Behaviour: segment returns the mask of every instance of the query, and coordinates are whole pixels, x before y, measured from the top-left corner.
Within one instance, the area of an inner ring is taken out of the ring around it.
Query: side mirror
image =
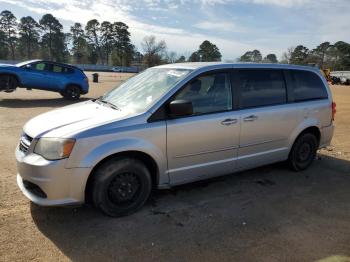
[[[185,100],[175,100],[171,102],[170,101],[169,108],[170,116],[177,117],[181,116],[185,116],[192,115],[193,113],[193,106],[191,101]]]
[[[32,68],[31,65],[32,64],[28,64],[23,67],[27,70],[30,70]]]

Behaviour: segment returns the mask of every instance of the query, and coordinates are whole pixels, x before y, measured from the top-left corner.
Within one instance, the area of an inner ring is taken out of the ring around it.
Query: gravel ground
[[[316,161],[307,171],[296,173],[289,171],[284,164],[275,164],[236,174],[156,192],[141,211],[127,217],[114,219],[105,216],[90,207],[63,208],[39,207],[29,202],[16,186],[16,169],[14,152],[23,124],[34,116],[52,109],[68,104],[58,94],[34,90],[28,91],[22,89],[10,94],[0,93],[0,190],[0,261],[70,261],[266,261],[350,261],[350,87],[337,86],[332,88],[337,103],[336,130],[331,147],[320,152]],[[91,84],[91,92],[82,99],[87,99],[99,96],[126,77],[125,74],[100,74],[102,82],[98,84]]]

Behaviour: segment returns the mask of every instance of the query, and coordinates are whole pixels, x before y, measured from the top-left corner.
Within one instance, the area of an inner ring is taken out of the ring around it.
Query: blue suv
[[[75,100],[79,99],[80,95],[88,93],[89,87],[88,79],[82,70],[71,65],[41,60],[34,60],[12,65],[0,64],[0,90],[9,93],[15,91],[17,87],[27,88],[28,90],[37,89],[58,92],[66,99]]]

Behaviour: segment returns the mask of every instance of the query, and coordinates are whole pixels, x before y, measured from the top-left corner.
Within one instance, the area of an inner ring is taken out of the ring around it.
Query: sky
[[[142,52],[141,43],[144,37],[148,35],[155,35],[158,40],[165,40],[169,51],[174,51],[179,55],[189,56],[204,40],[208,40],[217,45],[223,56],[223,60],[230,61],[235,60],[247,51],[257,49],[265,56],[269,53],[274,53],[280,58],[282,54],[287,48],[301,44],[311,49],[325,41],[335,42],[340,40],[350,42],[350,0],[35,0],[34,0],[0,0],[0,11],[7,9],[14,13],[17,18],[29,15],[38,20],[43,14],[50,13],[59,19],[67,32],[74,22],[79,22],[85,25],[88,20],[94,19],[113,22],[120,21],[126,23],[129,27],[133,44]]]

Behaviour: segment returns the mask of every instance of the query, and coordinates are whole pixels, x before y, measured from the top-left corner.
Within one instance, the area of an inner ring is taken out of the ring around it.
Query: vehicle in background
[[[332,83],[332,84],[339,85],[350,85],[350,71],[333,71],[329,74],[331,75]]]
[[[98,99],[80,103],[35,117],[26,124],[16,152],[18,170],[17,183],[24,194],[32,201],[41,205],[64,205],[91,202],[109,216],[122,216],[135,211],[145,203],[153,188],[167,188],[177,185],[249,169],[281,161],[287,161],[292,170],[300,171],[309,167],[315,158],[318,149],[329,145],[333,134],[333,121],[336,110],[330,88],[318,68],[287,65],[264,64],[184,63],[158,66],[148,69],[133,77]]]
[[[114,72],[118,72],[131,73],[138,73],[139,71],[137,67],[129,67],[115,66],[117,67],[112,67],[112,69],[110,69]]]
[[[71,65],[41,60],[31,60],[33,61],[28,61],[14,65],[0,64],[0,90],[9,93],[15,91],[17,87],[30,89],[37,89],[57,92],[67,99],[75,100],[79,99],[80,95],[88,93],[89,87],[88,79],[84,72],[78,68]]]

